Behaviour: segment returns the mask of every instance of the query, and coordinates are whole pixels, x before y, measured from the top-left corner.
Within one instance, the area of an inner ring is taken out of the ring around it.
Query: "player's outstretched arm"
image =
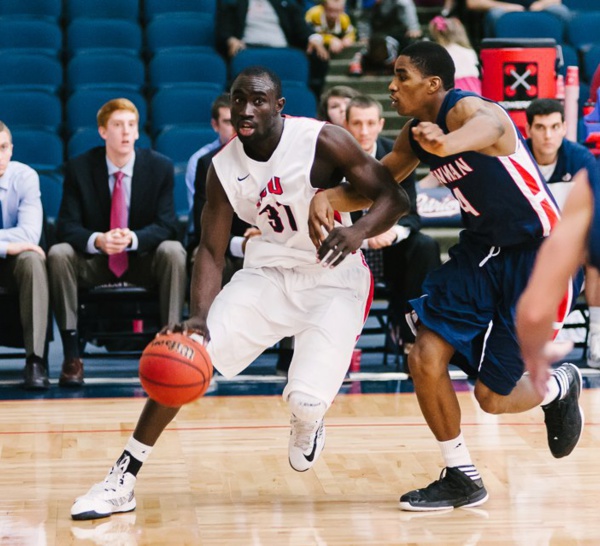
[[[201,221],[201,239],[195,259],[192,273],[191,292],[190,319],[183,325],[189,330],[193,330],[205,337],[206,343],[210,338],[209,333],[206,327],[206,320],[211,304],[221,288],[226,249],[229,241],[233,216],[233,209],[212,164],[207,175],[206,194],[207,200],[202,212]]]
[[[586,171],[581,171],[575,176],[576,183],[563,209],[561,221],[544,243],[539,251],[533,272],[517,307],[516,328],[524,360],[536,389],[544,396],[549,366],[561,357],[562,348],[550,343],[553,333],[553,323],[556,318],[558,308],[568,286],[570,279],[585,260],[588,234],[593,214],[593,196],[588,183]]]
[[[359,248],[363,240],[382,233],[394,225],[401,216],[407,214],[410,208],[409,200],[406,192],[397,185],[389,172],[381,163],[362,151],[356,140],[346,131],[336,126],[328,125],[323,128],[319,137],[315,159],[311,175],[312,184],[317,187],[321,184],[336,184],[342,176],[356,192],[372,202],[369,212],[351,227],[333,229],[321,244],[317,254],[324,265],[338,265],[347,254]]]

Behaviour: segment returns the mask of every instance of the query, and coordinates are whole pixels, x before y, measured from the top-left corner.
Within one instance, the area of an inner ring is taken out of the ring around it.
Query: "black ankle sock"
[[[80,356],[79,349],[79,342],[77,330],[60,330],[60,334],[63,346],[64,355],[65,359],[77,358]]]
[[[117,461],[116,466],[119,466],[125,462],[126,464],[124,471],[130,473],[135,477],[140,470],[143,463],[131,455],[129,451],[125,450]]]

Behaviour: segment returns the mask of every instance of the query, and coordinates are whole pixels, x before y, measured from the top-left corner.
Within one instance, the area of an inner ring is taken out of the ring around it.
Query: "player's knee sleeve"
[[[327,409],[327,404],[322,400],[311,395],[298,391],[292,391],[288,397],[288,402],[291,412],[299,419],[305,421],[317,421],[323,418]]]

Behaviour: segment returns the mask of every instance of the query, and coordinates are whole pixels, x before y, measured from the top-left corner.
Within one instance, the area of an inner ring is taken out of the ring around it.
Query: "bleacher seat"
[[[63,79],[63,71],[62,64],[54,57],[30,53],[10,52],[4,52],[0,51],[0,87],[4,90],[23,90],[42,91],[50,93],[58,93],[62,87]]]
[[[62,104],[60,100],[55,94],[39,91],[20,91],[0,90],[0,119],[4,122],[13,130],[20,128],[32,128],[45,129],[53,131],[59,131],[62,123]]]
[[[24,16],[36,18],[44,18],[56,22],[60,19],[62,12],[62,0],[2,0],[0,3],[0,17],[8,16],[13,18]]]
[[[600,11],[596,12],[586,12],[577,14],[567,23],[567,32],[568,42],[578,49],[596,44],[600,44],[600,35],[598,31],[600,27]]]
[[[64,146],[63,141],[56,132],[43,130],[29,129],[24,130],[18,129],[12,130],[12,135],[14,146],[13,159],[26,164],[38,171],[54,171],[61,168],[64,160]]]
[[[84,88],[113,88],[117,87],[141,93],[145,84],[145,66],[140,57],[124,53],[114,53],[110,54],[98,53],[86,53],[74,56],[67,64],[66,70],[67,78],[67,85],[69,92]]]
[[[8,17],[0,17],[0,50],[10,52],[18,51],[22,53],[35,53],[36,55],[45,54],[55,57],[59,56],[62,50],[62,33],[58,24],[52,21],[31,19],[19,19]]]
[[[224,89],[227,77],[227,68],[225,62],[216,52],[206,53],[172,50],[164,50],[158,52],[149,63],[149,78],[150,86],[156,90],[174,85],[178,86],[192,84],[214,83]]]
[[[147,105],[146,100],[143,95],[137,92],[126,89],[116,88],[97,89],[93,89],[86,88],[75,91],[68,99],[65,106],[66,128],[68,133],[71,134],[82,128],[92,128],[96,129],[97,125],[96,115],[101,106],[110,100],[117,98],[126,98],[132,101],[137,108],[139,113],[139,122],[140,130],[144,129],[147,122]]]
[[[40,187],[42,203],[47,220],[53,223],[58,214],[62,198],[63,186],[63,177],[56,171],[54,172],[44,172],[39,174],[40,182]]]
[[[146,29],[146,46],[149,54],[153,55],[158,51],[169,48],[191,48],[195,51],[205,49],[214,50],[215,42],[214,19],[203,15],[186,17],[178,15],[164,15],[151,20]]]
[[[566,44],[560,44],[560,51],[562,52],[562,56],[563,64],[559,68],[558,73],[566,77],[566,71],[568,66],[579,66],[579,57],[577,52],[573,46]]]
[[[156,135],[162,131],[174,125],[210,126],[211,108],[212,103],[223,90],[216,86],[208,89],[176,88],[168,88],[158,91],[151,100],[151,120],[152,134]]]
[[[571,10],[574,11],[600,11],[600,5],[597,1],[593,0],[563,0],[563,4]]]
[[[142,29],[137,22],[128,20],[87,18],[79,18],[72,21],[68,27],[66,35],[66,49],[69,55],[84,52],[101,50],[105,53],[118,52],[140,55],[142,47]]]
[[[64,13],[67,23],[69,23],[76,18],[83,17],[90,17],[116,19],[126,19],[139,21],[140,17],[139,0],[65,0],[65,8]]]
[[[161,132],[155,140],[154,149],[170,158],[175,163],[187,163],[190,157],[201,147],[215,140],[217,136],[214,130],[210,126],[206,127],[173,127],[165,131]]]
[[[316,117],[317,113],[317,105],[314,93],[305,85],[294,82],[291,85],[287,82],[282,82],[283,91],[282,93],[286,101],[284,109],[284,114],[295,116],[312,117]]]
[[[67,145],[67,160],[83,153],[94,147],[104,145],[104,141],[100,136],[97,128],[88,127],[77,131],[69,138]],[[152,143],[150,137],[144,131],[140,131],[139,138],[136,143],[136,147],[143,148],[151,148]]]
[[[549,13],[542,11],[535,11],[533,12],[508,12],[501,16],[496,22],[494,31],[496,38],[552,38],[558,43],[562,43],[564,40],[565,29],[564,24],[559,18]]]
[[[309,69],[308,60],[304,51],[294,48],[250,48],[241,51],[231,60],[231,78],[233,79],[244,69],[250,66],[256,65],[260,65],[268,67],[276,73],[282,81],[295,81],[307,84]]]
[[[204,14],[214,18],[216,11],[216,0],[144,0],[144,19],[148,22],[158,16],[176,13],[187,17],[191,15]]]
[[[600,64],[600,36],[599,39],[599,43],[588,48],[586,48],[582,51],[583,59],[582,66],[583,64],[583,77],[586,82],[591,82],[593,76],[596,70]]]

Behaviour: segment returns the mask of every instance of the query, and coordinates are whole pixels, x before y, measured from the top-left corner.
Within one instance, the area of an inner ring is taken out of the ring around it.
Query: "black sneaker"
[[[578,402],[581,393],[582,381],[581,373],[578,367],[570,363],[564,363],[554,371],[554,375],[561,385],[563,389],[567,389],[567,394],[562,399],[558,399],[543,407],[549,447],[552,454],[555,458],[561,458],[570,454],[578,443],[584,424],[584,418],[583,411]]]
[[[400,508],[409,511],[429,511],[444,510],[461,507],[473,507],[484,503],[488,498],[488,494],[480,478],[473,480],[458,467],[447,467],[442,470],[439,479],[425,488],[411,491],[403,495],[400,499]]]

